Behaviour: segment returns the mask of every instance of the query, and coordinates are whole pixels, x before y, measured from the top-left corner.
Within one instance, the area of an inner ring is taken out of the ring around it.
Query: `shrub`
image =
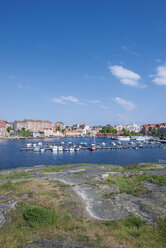
[[[22,213],[23,217],[28,223],[31,227],[35,226],[37,224],[49,224],[47,225],[57,224],[58,218],[58,213],[56,211],[48,209],[48,208],[43,207],[39,206],[35,206],[28,204],[24,203],[22,207]]]
[[[135,216],[129,216],[128,218],[124,220],[124,222],[125,226],[130,227],[134,227],[139,228],[143,226],[144,225],[146,225],[146,222]]]

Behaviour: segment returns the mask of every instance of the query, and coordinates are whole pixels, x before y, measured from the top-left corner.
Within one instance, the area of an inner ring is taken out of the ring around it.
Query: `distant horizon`
[[[23,119],[15,120],[3,120],[6,121],[14,123],[14,121],[22,121],[26,120],[39,121],[50,121],[54,124],[58,122],[62,122],[63,124],[71,126],[74,125],[78,124],[78,125],[82,124],[86,124],[90,126],[104,126],[109,125],[113,126],[118,125],[127,125],[135,123],[136,124],[140,126],[144,125],[153,124],[159,124],[166,123],[166,121],[164,122],[165,121],[161,122],[145,123],[140,124],[136,122],[125,123],[121,123],[115,124],[109,123],[94,125],[96,124],[89,124],[88,122],[84,122],[74,123],[76,122],[69,124],[62,121],[58,121],[60,120],[56,121],[54,119],[54,121],[42,119],[35,119],[29,118],[31,119],[24,118]]]
[[[10,1],[1,0],[0,13],[0,28],[1,32],[0,47],[0,104],[1,108],[0,115],[2,120],[9,120],[36,119],[60,120],[67,124],[87,122],[91,125],[126,124],[135,122],[140,125],[148,123],[162,123],[166,114],[166,19],[165,11],[166,7],[166,0],[137,1],[127,0],[108,1],[95,0],[90,1],[64,0],[32,0],[24,1],[20,0]]]

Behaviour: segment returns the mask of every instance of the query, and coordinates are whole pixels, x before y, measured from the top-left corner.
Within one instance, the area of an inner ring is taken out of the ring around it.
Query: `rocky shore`
[[[131,216],[136,216],[149,225],[153,226],[157,226],[157,219],[161,218],[166,216],[166,165],[162,164],[139,164],[132,166],[125,167],[104,165],[88,165],[52,166],[38,166],[31,168],[23,168],[4,171],[0,171],[0,227],[1,229],[7,220],[8,212],[12,209],[16,209],[19,205],[19,204],[30,200],[31,198],[29,194],[24,192],[15,195],[4,193],[5,185],[12,183],[19,183],[27,181],[43,180],[50,180],[54,182],[60,181],[64,184],[69,186],[71,191],[82,201],[82,205],[89,219],[101,221],[112,221],[122,219]],[[22,246],[25,247],[53,247],[55,246],[41,246],[41,242],[39,246]],[[57,245],[56,247],[83,247],[81,246],[60,246],[54,241]]]

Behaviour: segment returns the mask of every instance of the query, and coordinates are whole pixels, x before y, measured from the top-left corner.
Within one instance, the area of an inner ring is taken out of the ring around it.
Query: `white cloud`
[[[122,66],[116,65],[112,66],[110,66],[109,69],[112,74],[116,77],[120,79],[121,83],[125,85],[129,85],[130,86],[143,88],[146,87],[145,85],[141,84],[138,82],[141,78],[140,75],[132,71],[127,69]]]
[[[164,66],[159,66],[156,68],[157,72],[154,79],[152,80],[155,84],[159,85],[163,86],[161,85],[166,85],[166,65],[162,65]]]
[[[131,101],[126,100],[119,97],[116,97],[112,99],[114,101],[118,104],[120,105],[125,109],[129,111],[131,111],[135,109],[136,107],[136,105]]]
[[[52,98],[52,102],[60,104],[65,104],[69,102],[78,103],[79,103],[78,99],[72,96],[66,96],[68,97],[62,96],[58,98],[54,97]]]
[[[18,86],[18,88],[22,89],[23,87],[21,83],[20,83],[16,86]]]
[[[92,103],[101,103],[101,101],[99,100],[90,100],[87,102]]]

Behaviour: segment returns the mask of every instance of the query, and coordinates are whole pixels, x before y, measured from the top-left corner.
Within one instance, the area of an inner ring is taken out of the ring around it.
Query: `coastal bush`
[[[30,227],[34,227],[37,224],[49,224],[47,225],[57,224],[58,220],[58,215],[57,211],[51,210],[47,208],[39,206],[35,206],[25,203],[24,203],[21,208],[22,213],[24,220],[26,220],[28,223]]]
[[[130,216],[124,220],[124,222],[125,226],[130,227],[134,227],[139,228],[143,226],[144,225],[146,225],[146,222],[135,216]]]
[[[166,175],[152,175],[154,176],[150,176],[148,179],[149,182],[157,184],[166,184]]]

